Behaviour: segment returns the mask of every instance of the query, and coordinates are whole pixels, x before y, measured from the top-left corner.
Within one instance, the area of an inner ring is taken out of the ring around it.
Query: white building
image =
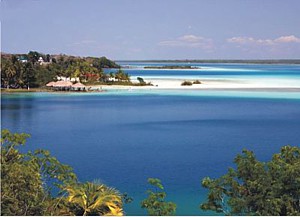
[[[43,58],[41,57],[39,57],[38,61],[41,66],[44,62]]]

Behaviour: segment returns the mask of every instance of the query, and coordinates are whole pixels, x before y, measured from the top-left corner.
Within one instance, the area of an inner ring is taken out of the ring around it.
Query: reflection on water
[[[20,97],[8,98],[2,95],[1,100],[1,121],[3,124],[3,117],[4,117],[8,118],[12,127],[13,130],[14,128],[17,132],[19,129],[20,122],[25,122],[29,124],[32,122],[33,117],[33,113],[34,113],[36,108],[36,104],[34,103],[35,99],[34,97],[24,98]]]

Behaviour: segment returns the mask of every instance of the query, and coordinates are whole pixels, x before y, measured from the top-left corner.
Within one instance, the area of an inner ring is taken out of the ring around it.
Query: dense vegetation
[[[154,189],[150,189],[146,192],[148,193],[148,197],[144,200],[141,203],[141,207],[147,210],[148,214],[152,216],[167,216],[174,215],[176,211],[176,204],[172,202],[167,202],[164,200],[166,196],[166,193],[162,190],[164,190],[164,188],[160,180],[155,178],[150,178],[149,177],[148,182],[152,187]]]
[[[7,130],[2,130],[1,135],[1,215],[120,215],[124,215],[123,204],[133,201],[126,193],[122,194],[117,190],[107,186],[97,181],[83,183],[79,182],[71,167],[61,163],[46,150],[36,150],[32,152],[23,153],[19,151],[20,146],[24,145],[29,135],[25,134],[14,134]],[[244,150],[242,155],[235,157],[236,169],[230,168],[227,174],[217,179],[203,178],[202,185],[209,190],[207,201],[200,205],[202,210],[211,210],[229,215],[300,215],[300,147],[283,146],[279,154],[274,154],[271,161],[264,163],[257,160],[253,152]],[[174,215],[176,211],[176,204],[172,202],[165,202],[166,194],[160,180],[155,178],[149,178],[148,182],[152,188],[147,191],[148,197],[141,202],[141,207],[147,210],[149,215]]]
[[[11,216],[16,215],[123,215],[121,194],[116,190],[100,183],[92,182],[80,183],[74,173],[72,168],[66,165],[62,164],[46,150],[37,150],[33,152],[22,153],[18,150],[19,146],[24,145],[29,135],[25,134],[13,134],[7,130],[2,130],[1,135],[1,215],[7,215]],[[54,190],[58,191],[58,194],[53,194]]]
[[[51,81],[55,80],[57,76],[61,76],[73,78],[80,78],[80,81],[84,82],[99,81],[108,81],[112,75],[108,75],[103,72],[103,68],[120,68],[120,66],[105,57],[98,58],[94,57],[79,57],[63,55],[52,55],[39,53],[35,51],[31,51],[27,54],[14,55],[10,54],[1,54],[2,65],[1,68],[1,88],[18,88],[41,87]],[[118,74],[113,75],[118,81],[129,80],[129,76],[122,71],[119,71]]]
[[[207,201],[200,206],[205,210],[212,210],[217,212],[221,212],[227,215],[270,215],[274,216],[281,215],[285,216],[289,215],[300,216],[300,147],[283,146],[279,154],[274,154],[272,160],[266,163],[257,160],[253,152],[244,150],[242,155],[238,155],[234,161],[237,165],[236,169],[230,168],[227,174],[217,179],[203,178],[202,185],[209,190]]]

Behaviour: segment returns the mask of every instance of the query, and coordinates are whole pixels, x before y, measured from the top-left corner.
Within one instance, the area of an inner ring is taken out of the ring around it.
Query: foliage
[[[51,156],[50,152],[46,150],[38,149],[33,152],[34,153],[28,152],[27,157],[31,161],[38,165],[41,179],[43,182],[44,189],[46,192],[50,192],[55,188],[59,188],[56,190],[62,189],[67,185],[76,183],[77,182],[77,178],[75,174],[74,175],[73,170],[70,166],[62,164],[58,161],[55,157]]]
[[[86,58],[88,62],[92,64],[92,65],[98,69],[109,68],[120,68],[120,66],[114,62],[110,60],[105,57],[96,58],[94,57],[88,57]]]
[[[38,166],[33,162],[25,160],[25,156],[18,151],[17,146],[24,145],[29,135],[25,134],[13,134],[6,130],[2,130],[1,143],[1,215],[43,215],[43,210],[45,207],[40,203],[45,194],[42,187],[42,181],[39,172]]]
[[[76,176],[73,172],[72,168],[59,162],[55,157],[51,156],[49,151],[39,149],[32,152],[22,153],[18,150],[18,146],[24,145],[29,134],[14,134],[7,130],[2,130],[1,136],[1,215],[97,215],[123,215],[122,204],[122,199],[131,200],[127,196],[123,198],[117,190],[98,183],[78,183]],[[58,195],[54,195],[53,190],[55,188],[60,191]]]
[[[126,74],[123,70],[119,69],[115,74],[115,78],[117,81],[121,81],[130,82],[130,78],[127,72]]]
[[[143,78],[139,77],[137,77],[137,81],[138,80],[140,84],[145,84],[145,82]]]
[[[147,191],[148,195],[148,198],[147,198],[141,202],[141,207],[147,209],[149,215],[153,216],[160,216],[175,215],[176,209],[176,204],[172,202],[168,202],[164,201],[166,194],[164,191],[157,191],[160,190],[164,190],[164,188],[160,180],[155,178],[148,178],[148,183],[154,187],[154,190],[149,190]]]
[[[186,81],[182,82],[181,86],[191,86],[193,83],[189,81]]]
[[[261,162],[256,159],[252,151],[244,150],[242,155],[238,155],[234,161],[237,165],[236,169],[230,168],[227,174],[217,179],[211,179],[207,177],[202,180],[202,185],[209,190],[207,201],[200,206],[205,210],[212,210],[218,212],[222,212],[228,215],[300,215],[300,147],[283,146],[279,154],[274,154],[272,160],[266,163]]]
[[[122,194],[122,199],[123,203],[128,204],[132,202],[133,200],[133,198],[128,195],[128,192],[127,194],[126,192]]]
[[[79,183],[75,185],[70,185],[65,188],[68,194],[67,200],[68,204],[69,212],[75,215],[108,215],[119,216],[123,215],[122,204],[122,196],[118,191],[103,184],[92,182],[88,182],[84,183]]]
[[[120,66],[105,57],[98,58],[94,57],[89,57],[85,58],[63,55],[55,55],[43,54],[35,51],[31,51],[27,54],[22,54],[16,55],[6,54],[1,56],[2,63],[1,80],[1,88],[19,88],[40,87],[44,86],[49,82],[55,80],[56,76],[75,77],[79,77],[84,82],[92,80],[98,80],[103,77],[105,77],[105,74],[101,68],[120,68]],[[39,57],[43,57],[43,62],[39,62]]]

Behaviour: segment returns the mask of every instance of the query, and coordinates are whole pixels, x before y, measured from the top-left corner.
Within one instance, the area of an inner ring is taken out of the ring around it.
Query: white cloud
[[[178,38],[179,40],[192,43],[201,42],[199,41],[206,40],[202,37],[201,37],[193,35],[185,35],[183,36]]]
[[[233,37],[226,40],[229,41],[227,42],[234,43],[243,44],[250,43],[254,41],[254,39],[250,37]]]
[[[181,47],[200,48],[209,51],[210,51],[214,49],[214,44],[212,39],[206,38],[200,36],[190,35],[184,35],[182,36],[177,38],[173,40],[170,40],[162,41],[158,43],[160,46],[175,47]]]
[[[297,36],[291,35],[289,36],[282,36],[274,40],[275,42],[282,43],[289,43],[291,42],[300,43],[300,38],[295,37]]]
[[[300,39],[293,35],[289,35],[291,36],[282,36],[278,38],[274,39],[257,39],[250,37],[234,37],[227,39],[227,42],[234,43],[242,45],[267,45],[269,46],[278,44],[283,43],[300,43]]]

